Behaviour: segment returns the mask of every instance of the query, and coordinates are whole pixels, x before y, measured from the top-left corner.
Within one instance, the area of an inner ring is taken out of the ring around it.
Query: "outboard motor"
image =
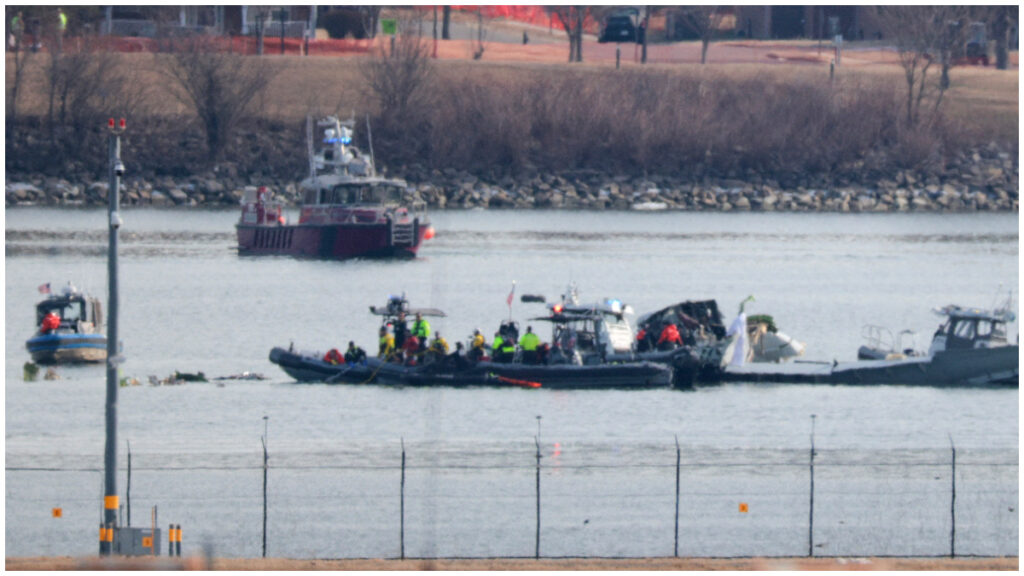
[[[394,296],[393,295],[389,297],[387,304],[387,310],[390,315],[395,316],[402,312],[408,313],[409,307],[407,300],[404,297]]]

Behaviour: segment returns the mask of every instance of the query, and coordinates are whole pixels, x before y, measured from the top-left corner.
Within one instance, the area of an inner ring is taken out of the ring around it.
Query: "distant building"
[[[830,39],[839,34],[849,40],[882,39],[882,32],[875,15],[875,7],[871,6],[738,6],[736,10],[736,35],[759,39]]]
[[[875,7],[849,6],[787,6],[720,6],[720,12],[722,16],[719,25],[719,37],[731,37],[761,39],[831,39],[840,33],[846,40],[877,39],[882,37],[875,15]],[[697,35],[686,27],[681,16],[685,8],[665,8],[666,33],[671,40],[693,39]]]
[[[162,35],[179,35],[185,33],[241,35],[257,34],[258,23],[262,23],[264,35],[273,36],[280,35],[282,26],[287,37],[301,37],[306,31],[315,29],[317,11],[315,6],[270,6],[256,5],[198,6],[105,6],[105,18],[100,27],[102,33],[124,36],[137,36],[154,37]]]

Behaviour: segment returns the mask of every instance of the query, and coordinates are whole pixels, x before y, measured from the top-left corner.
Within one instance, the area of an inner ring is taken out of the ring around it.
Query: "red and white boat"
[[[341,122],[335,116],[316,122],[323,130],[323,145],[318,151],[313,145],[311,121],[308,125],[310,157],[310,177],[299,183],[303,201],[298,223],[288,224],[282,203],[271,200],[265,188],[246,191],[242,201],[241,218],[236,226],[239,253],[246,255],[273,254],[328,259],[414,257],[423,241],[434,236],[426,212],[426,204],[409,190],[404,180],[384,178],[376,174],[372,158],[365,155],[352,145],[353,120]]]

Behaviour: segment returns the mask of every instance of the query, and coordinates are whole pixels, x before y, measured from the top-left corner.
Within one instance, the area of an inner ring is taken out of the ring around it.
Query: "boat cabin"
[[[52,312],[60,318],[60,325],[56,332],[71,333],[94,333],[100,331],[102,327],[102,308],[99,300],[87,296],[76,291],[67,291],[63,294],[54,295],[36,304],[36,327],[42,327],[45,316]]]
[[[579,362],[584,364],[597,363],[615,355],[632,353],[634,333],[629,317],[633,312],[631,307],[623,305],[620,300],[606,299],[590,306],[564,302],[548,306],[551,311],[550,316],[535,319],[552,323],[552,346],[571,359],[579,358]]]
[[[946,350],[960,349],[989,348],[1008,345],[1006,324],[1016,319],[1014,313],[1004,310],[992,311],[974,308],[964,308],[957,306],[948,306],[936,311],[938,314],[948,316],[947,320],[939,327],[933,338],[930,353]]]
[[[382,181],[369,184],[365,182],[340,183],[329,187],[305,189],[303,195],[303,203],[307,205],[325,204],[334,205],[344,204],[355,205],[397,205],[402,203],[404,199],[405,189],[404,185],[400,185],[395,181]]]
[[[637,344],[640,352],[652,350],[664,327],[671,323],[677,327],[685,344],[690,345],[706,341],[716,342],[726,340],[726,330],[722,316],[714,299],[704,301],[684,301],[645,315],[639,319],[638,326],[645,333],[645,338]]]
[[[407,191],[407,184],[404,180],[385,178],[377,175],[372,156],[362,153],[353,143],[354,118],[343,122],[333,116],[317,121],[317,127],[324,128],[322,141],[314,145],[312,134],[312,121],[310,119],[308,148],[312,151],[309,177],[300,183],[303,197],[303,207],[300,217],[300,223],[316,224],[337,223],[383,224],[388,222],[408,224],[414,219],[426,223],[426,203],[411,197]]]

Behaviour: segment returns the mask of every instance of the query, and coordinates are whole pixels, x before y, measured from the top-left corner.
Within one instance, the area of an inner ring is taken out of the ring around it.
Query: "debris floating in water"
[[[269,378],[259,373],[245,371],[243,373],[226,376],[217,377],[213,379],[215,380],[265,380]]]

